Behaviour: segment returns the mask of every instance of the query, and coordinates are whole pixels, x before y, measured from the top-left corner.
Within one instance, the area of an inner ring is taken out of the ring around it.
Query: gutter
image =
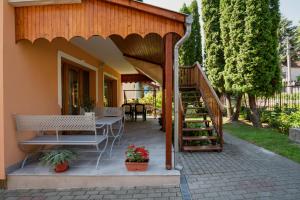
[[[174,108],[174,121],[175,119],[174,128],[174,165],[175,169],[181,170],[182,168],[181,166],[177,166],[177,155],[179,151],[178,136],[179,138],[179,49],[183,44],[190,36],[191,32],[191,28],[193,20],[192,15],[189,15],[185,20],[186,31],[184,36],[175,44],[174,51],[174,64],[173,68],[174,70]]]

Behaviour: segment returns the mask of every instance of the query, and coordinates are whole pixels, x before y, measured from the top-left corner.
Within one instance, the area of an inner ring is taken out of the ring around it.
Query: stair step
[[[216,151],[220,151],[218,152],[222,151],[222,147],[219,145],[207,145],[203,146],[183,146],[183,150],[186,151],[194,151],[205,152]]]
[[[202,97],[198,95],[196,96],[192,95],[194,96],[190,95],[185,95],[187,96],[183,95],[182,97],[183,99],[192,98],[200,98]]]
[[[180,89],[180,91],[193,90],[195,90],[196,92],[196,90],[195,86],[181,86]]]
[[[188,110],[191,110],[204,109],[204,107],[189,107],[184,109]]]
[[[188,123],[209,123],[212,121],[210,120],[188,120],[184,122]]]
[[[207,116],[209,114],[207,113],[191,113],[193,114],[189,114],[187,115],[200,116]]]
[[[212,140],[216,140],[219,139],[215,136],[183,136],[182,139],[186,141],[201,141]]]
[[[198,131],[211,131],[215,129],[212,127],[207,127],[205,128],[183,128],[182,130],[183,132]]]

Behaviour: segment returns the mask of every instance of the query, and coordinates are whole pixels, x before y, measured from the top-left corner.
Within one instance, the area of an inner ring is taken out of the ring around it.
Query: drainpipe
[[[174,51],[174,67],[173,65],[174,73],[174,113],[174,122],[175,120],[174,127],[174,165],[175,169],[181,170],[182,168],[181,166],[177,166],[177,155],[179,151],[178,139],[179,133],[179,109],[178,111],[179,105],[179,49],[182,45],[189,37],[191,33],[191,28],[193,20],[192,15],[189,15],[186,19],[185,23],[186,29],[185,35],[175,44]]]

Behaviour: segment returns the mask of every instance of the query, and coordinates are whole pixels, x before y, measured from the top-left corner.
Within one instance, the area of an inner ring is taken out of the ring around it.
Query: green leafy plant
[[[84,110],[86,112],[92,112],[95,106],[95,101],[89,98],[84,98],[82,103],[81,106]]]
[[[126,162],[148,162],[149,160],[149,154],[148,150],[144,147],[143,146],[139,147],[137,147],[134,145],[129,145],[126,152]]]
[[[77,158],[77,154],[75,152],[68,150],[52,150],[54,151],[47,152],[43,154],[43,155],[40,159],[41,164],[46,165],[51,167],[55,167],[60,164],[67,162],[69,163],[71,161],[76,159]]]

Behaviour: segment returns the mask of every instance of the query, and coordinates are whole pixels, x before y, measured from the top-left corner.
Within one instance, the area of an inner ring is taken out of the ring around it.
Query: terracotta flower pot
[[[149,163],[149,161],[147,162],[129,162],[125,161],[125,164],[128,171],[147,171]]]
[[[68,162],[64,162],[64,163],[56,165],[55,170],[55,172],[60,173],[67,171],[69,168],[69,166]]]

